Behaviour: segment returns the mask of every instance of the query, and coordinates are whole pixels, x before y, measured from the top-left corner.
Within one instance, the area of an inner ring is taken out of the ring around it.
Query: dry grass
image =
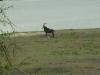
[[[68,30],[56,31],[56,35],[55,38],[48,38],[43,35],[45,34],[41,34],[39,33],[38,35],[24,36],[13,37],[16,41],[18,47],[20,47],[20,48],[16,50],[16,52],[15,56],[12,60],[14,65],[15,65],[18,67],[31,75],[100,75],[100,29],[88,29],[84,30],[84,29],[82,30]]]

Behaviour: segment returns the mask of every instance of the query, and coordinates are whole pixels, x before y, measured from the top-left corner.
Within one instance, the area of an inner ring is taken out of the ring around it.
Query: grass
[[[20,48],[16,49],[15,56],[16,57],[12,58],[13,65],[18,67],[24,71],[30,74],[31,75],[100,75],[100,29],[78,29],[76,30],[64,30],[56,31],[55,34],[55,38],[48,38],[43,35],[43,34],[31,36],[25,36],[13,37],[13,40],[14,38],[16,42],[18,47]]]

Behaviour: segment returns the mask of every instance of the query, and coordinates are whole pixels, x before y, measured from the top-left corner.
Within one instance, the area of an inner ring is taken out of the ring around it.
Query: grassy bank
[[[48,38],[44,36],[44,34],[33,35],[27,36],[21,36],[13,37],[16,41],[18,48],[16,49],[15,56],[16,57],[12,58],[13,64],[14,65],[23,70],[31,75],[95,75],[100,75],[100,29],[80,29],[78,30],[64,30],[56,31],[55,34],[55,38]]]

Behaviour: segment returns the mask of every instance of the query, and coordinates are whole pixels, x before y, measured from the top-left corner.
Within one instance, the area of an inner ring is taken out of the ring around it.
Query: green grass
[[[16,57],[12,58],[13,65],[18,67],[28,73],[32,75],[100,75],[100,29],[82,29],[84,30],[78,29],[80,30],[66,30],[56,31],[55,34],[55,38],[48,38],[41,34],[40,35],[28,36],[21,36],[13,38],[16,40],[17,46],[20,48],[16,49],[15,56]]]

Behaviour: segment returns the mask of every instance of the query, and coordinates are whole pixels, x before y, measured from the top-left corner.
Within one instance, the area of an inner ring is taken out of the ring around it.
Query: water
[[[16,31],[38,31],[42,30],[42,24],[45,22],[49,23],[47,25],[47,26],[54,29],[70,29],[87,28],[99,28],[100,26],[100,0],[16,0],[14,1],[10,1],[10,5],[11,3],[14,7],[9,9],[8,15],[11,20],[16,24]]]

